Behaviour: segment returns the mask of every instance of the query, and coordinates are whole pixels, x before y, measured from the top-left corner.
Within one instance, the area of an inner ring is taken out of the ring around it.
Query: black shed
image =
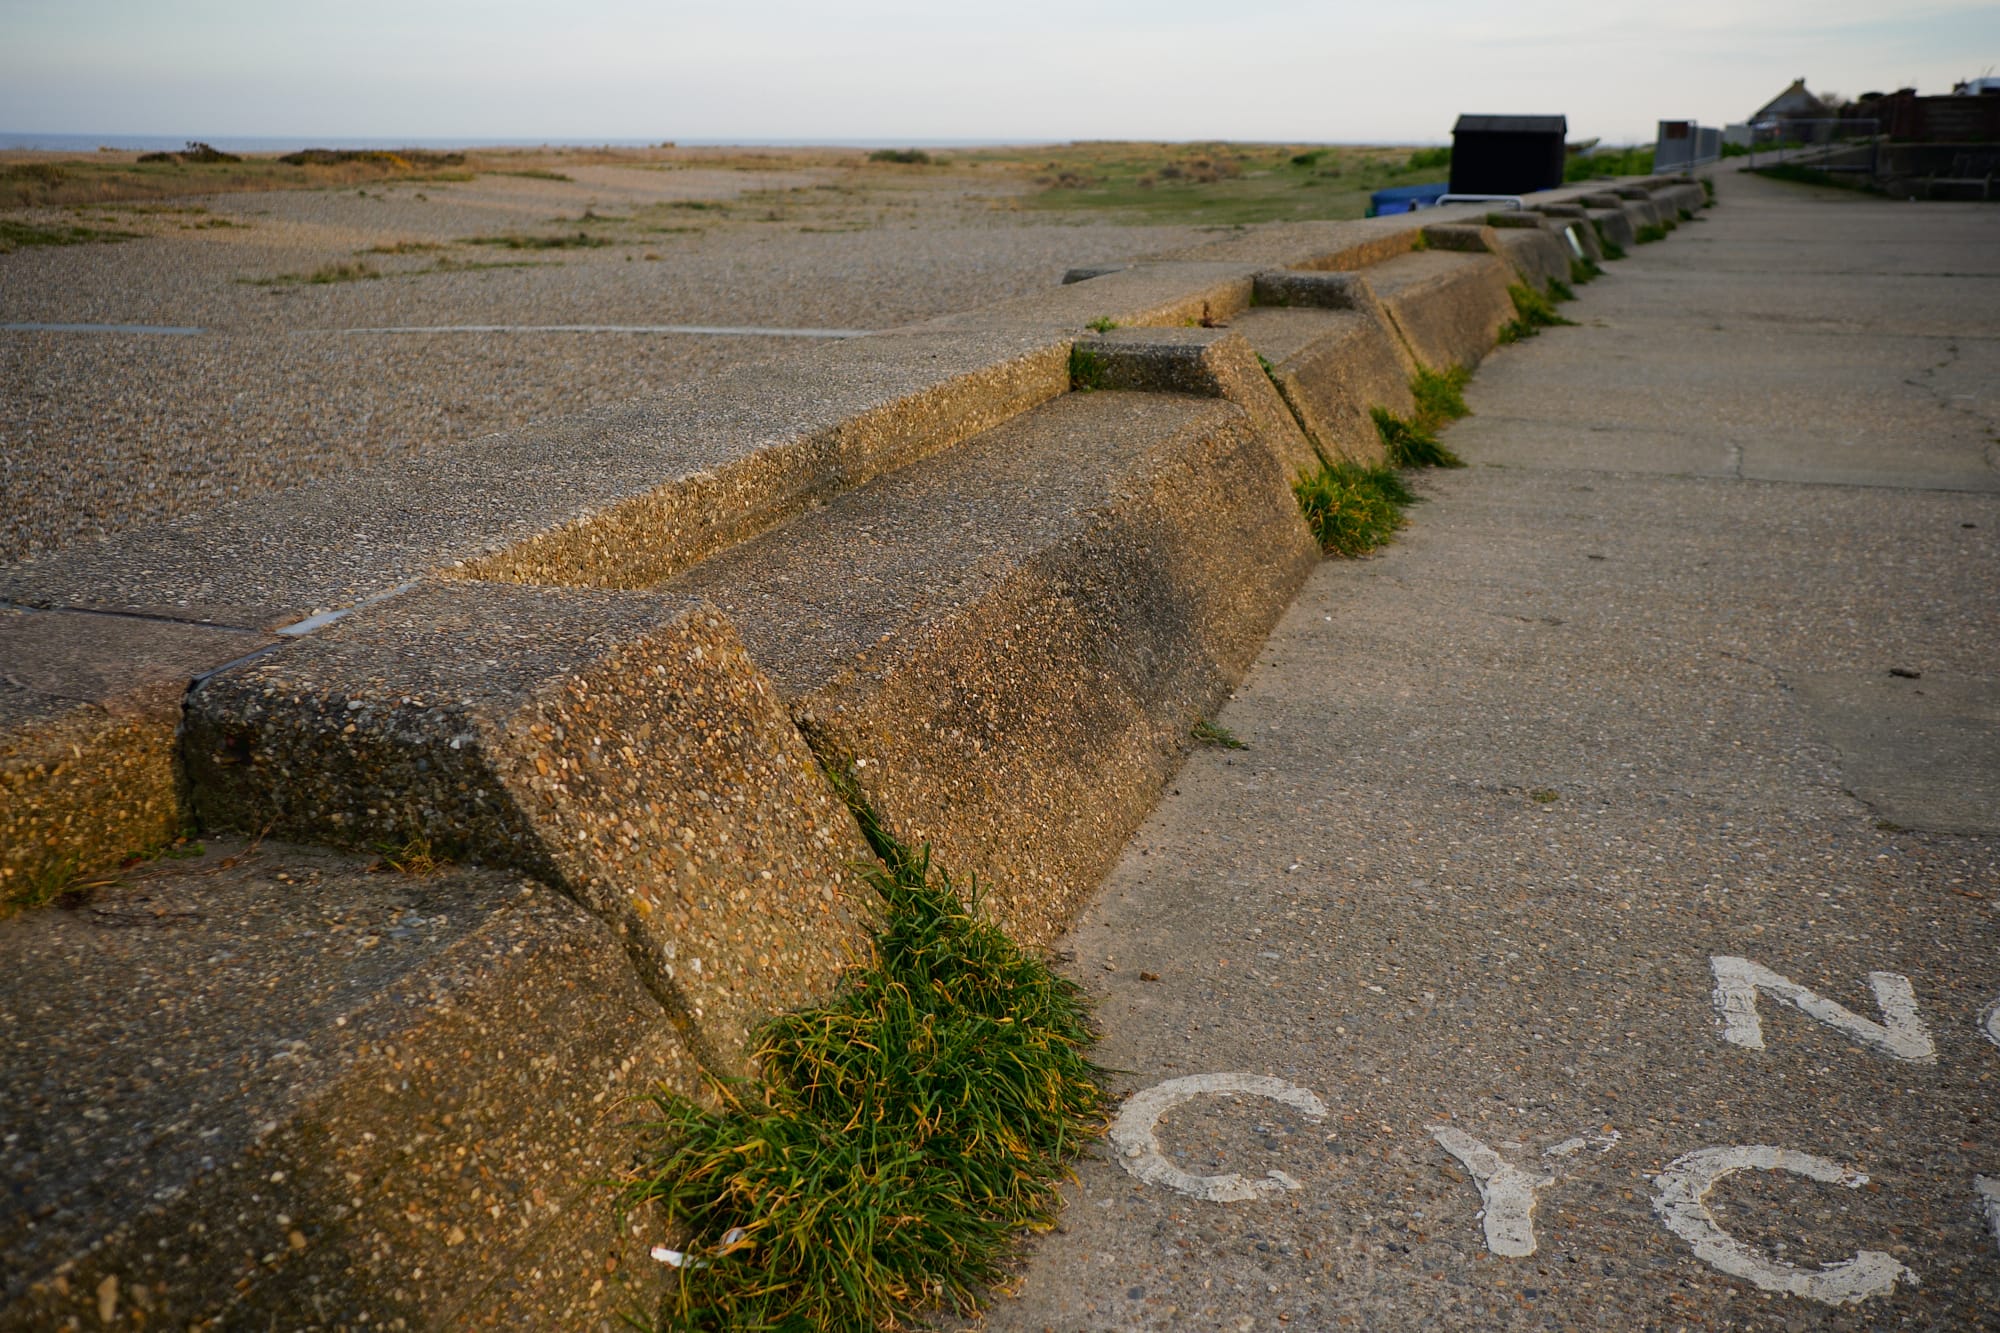
[[[1454,126],[1450,186],[1452,194],[1519,194],[1560,186],[1564,179],[1566,117],[1561,115],[1469,115],[1461,115]]]

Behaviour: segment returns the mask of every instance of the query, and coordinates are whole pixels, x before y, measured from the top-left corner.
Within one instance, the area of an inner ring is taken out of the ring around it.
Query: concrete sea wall
[[[1551,190],[1515,214],[1465,207],[1405,217],[1253,228],[1162,260],[1083,272],[1045,292],[719,376],[609,411],[444,449],[0,571],[0,892],[12,903],[198,828],[310,847],[419,849],[463,864],[418,886],[386,887],[336,868],[265,882],[220,877],[163,937],[98,946],[74,915],[30,911],[0,922],[11,1030],[56,1063],[10,1056],[9,1214],[0,1217],[0,1328],[91,1326],[108,1309],[176,1323],[577,1326],[610,1316],[643,1238],[615,1231],[602,1191],[636,1094],[742,1070],[746,1038],[764,1016],[821,997],[867,937],[870,910],[852,869],[868,851],[830,770],[898,834],[988,887],[987,909],[1025,940],[1050,941],[1102,876],[1318,558],[1289,487],[1323,460],[1380,461],[1371,407],[1409,414],[1413,373],[1478,363],[1515,313],[1510,285],[1544,291],[1586,257],[1703,204],[1698,186],[1664,179]],[[397,911],[390,953],[355,952],[333,931],[301,928],[339,905]],[[235,1071],[255,1090],[192,1115],[172,1108]],[[96,1119],[95,1078],[158,1115]],[[186,1075],[140,1076],[156,1059]]]

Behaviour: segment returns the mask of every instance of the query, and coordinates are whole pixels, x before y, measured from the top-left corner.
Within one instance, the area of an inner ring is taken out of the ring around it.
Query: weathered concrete
[[[184,829],[174,738],[190,677],[272,642],[269,636],[119,617],[0,610],[0,660],[6,675],[0,690],[0,908],[53,893],[76,874],[99,869],[169,842]]]
[[[618,1231],[602,1185],[625,1166],[620,1125],[645,1113],[639,1099],[662,1085],[698,1092],[697,1068],[634,975],[610,931],[559,896],[510,874],[455,869],[432,879],[370,872],[368,860],[276,844],[228,844],[94,894],[78,908],[17,918],[0,938],[1,1101],[9,1109],[0,1149],[0,1328],[275,1327],[607,1327],[656,1283],[642,1238]]]
[[[1026,940],[1046,940],[1060,928],[1179,762],[1192,723],[1213,708],[1317,558],[1281,468],[1239,408],[1221,400],[1099,391],[1069,395],[930,462],[878,480],[782,530],[724,553],[668,585],[723,608],[825,762],[846,768],[890,827],[911,843],[931,843],[946,870],[984,881],[989,911]]]
[[[1418,364],[1439,372],[1455,365],[1474,366],[1496,343],[1498,331],[1515,313],[1507,288],[1513,276],[1510,267],[1495,255],[1431,249],[1402,256],[1368,269],[1368,282],[1406,342]]]
[[[1227,399],[1245,412],[1266,446],[1292,478],[1315,471],[1322,461],[1316,446],[1305,435],[1301,423],[1257,360],[1258,354],[1241,334],[1226,329],[1197,327],[1171,329],[1120,329],[1077,341],[1073,365],[1089,367],[1093,389],[1141,392],[1172,392]]]
[[[644,980],[706,1062],[738,1068],[747,1034],[759,1019],[823,996],[866,939],[866,907],[850,892],[851,866],[867,856],[858,831],[725,620],[700,602],[648,594],[444,581],[356,614],[279,654],[210,679],[189,700],[185,749],[196,813],[204,825],[363,848],[427,841],[442,854],[519,867],[569,894],[612,926]]]
[[[1284,1172],[1300,1186],[1243,1203],[1212,1204],[1139,1181],[1107,1153],[1083,1164],[1060,1233],[1039,1240],[1019,1291],[988,1314],[991,1330],[1720,1328],[1782,1329],[1987,1328],[2000,1304],[2000,1273],[1977,1179],[2000,1174],[1993,1102],[1999,849],[2000,744],[1991,704],[2000,675],[2000,502],[1990,485],[2000,402],[1988,353],[2000,330],[1987,290],[2000,270],[2000,211],[1980,205],[1910,205],[1723,175],[1718,207],[1579,292],[1570,327],[1503,349],[1483,364],[1448,440],[1472,466],[1430,476],[1411,527],[1375,559],[1322,565],[1219,720],[1251,748],[1196,752],[1063,945],[1100,1002],[1104,1060],[1134,1089],[1214,1070],[1280,1078],[1325,1100],[1324,1121],[1254,1096],[1195,1098],[1158,1125],[1165,1160],[1191,1174]],[[1709,1265],[1655,1213],[1664,1171],[1686,1153],[1730,1144],[1815,1153],[1869,1178],[1851,1189],[1767,1170],[1718,1183],[1707,1206],[1750,1256],[1806,1276],[1875,1250],[1918,1278],[1845,1306],[1760,1288]],[[1750,958],[1877,1025],[1890,1020],[1870,973],[1906,978],[1933,1059],[1912,1062],[1762,994],[1762,1050],[1723,1040],[1712,959]],[[1489,1251],[1495,1212],[1433,1125],[1472,1135],[1535,1187],[1528,1257]]]
[[[1416,367],[1407,348],[1358,275],[1328,274],[1308,276],[1341,281],[1356,305],[1346,309],[1272,303],[1239,316],[1235,325],[1270,366],[1270,375],[1317,450],[1329,460],[1341,458],[1370,465],[1383,461],[1384,446],[1369,410],[1378,406],[1407,419],[1414,408],[1409,383]]]

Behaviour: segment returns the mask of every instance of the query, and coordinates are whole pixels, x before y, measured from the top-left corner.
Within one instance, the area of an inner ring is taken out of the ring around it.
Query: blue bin
[[[1387,188],[1373,193],[1367,216],[1372,217],[1404,213],[1435,205],[1438,199],[1448,192],[1448,183],[1440,183]]]

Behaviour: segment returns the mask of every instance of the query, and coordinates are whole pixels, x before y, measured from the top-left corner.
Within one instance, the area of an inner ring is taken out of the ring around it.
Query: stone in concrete
[[[0,1329],[192,1327],[606,1327],[658,1288],[643,1238],[618,1229],[606,1186],[627,1164],[643,1096],[663,1085],[698,1094],[698,1068],[604,926],[559,895],[504,872],[451,868],[429,878],[373,871],[370,860],[268,842],[211,844],[202,858],[153,866],[69,909],[14,918],[1,935],[0,1154]],[[548,1313],[554,1322],[516,1317],[525,1307]]]
[[[792,524],[704,563],[668,587],[714,603],[737,625],[753,660],[772,677],[825,763],[843,765],[899,837],[933,845],[943,868],[985,884],[987,910],[1027,941],[1046,941],[1065,921],[1179,763],[1191,724],[1214,707],[1317,557],[1279,463],[1234,404],[1173,395],[1097,392],[1069,394],[951,452],[879,480]]]
[[[820,998],[865,941],[868,916],[849,869],[868,855],[848,811],[830,790],[766,679],[746,658],[733,630],[711,606],[658,594],[444,581],[355,614],[278,654],[208,680],[189,700],[185,748],[194,805],[204,824],[363,848],[427,840],[441,853],[519,867],[570,894],[613,927],[637,969],[704,1059],[729,1069],[739,1065],[747,1032],[764,1016]]]

